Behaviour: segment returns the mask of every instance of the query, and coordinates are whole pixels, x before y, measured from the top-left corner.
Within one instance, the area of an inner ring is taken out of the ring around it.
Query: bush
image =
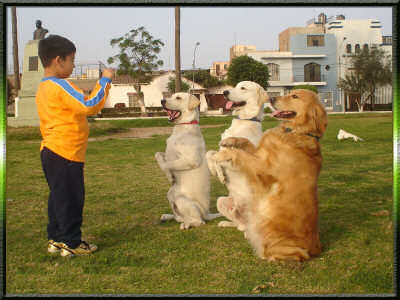
[[[227,83],[233,86],[242,81],[252,81],[257,83],[265,89],[269,86],[269,82],[270,76],[267,65],[264,64],[248,56],[244,55],[233,59],[230,66],[228,70],[228,74]]]
[[[307,84],[305,85],[294,86],[291,90],[302,89],[307,89],[312,91],[316,93],[317,95],[318,93],[318,89],[314,86]]]
[[[175,93],[175,77],[169,77],[169,81],[167,87],[168,91],[172,93]],[[181,88],[182,92],[188,92],[190,88],[189,84],[187,82],[181,81]]]

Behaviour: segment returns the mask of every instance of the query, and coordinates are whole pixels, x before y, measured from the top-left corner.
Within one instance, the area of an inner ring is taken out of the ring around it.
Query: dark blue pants
[[[60,156],[44,146],[41,152],[41,158],[44,174],[50,190],[50,194],[48,200],[48,227],[47,225],[48,238],[58,242],[64,242],[70,248],[76,248],[81,242],[81,228],[85,194],[84,183],[84,162],[79,162],[71,161]]]

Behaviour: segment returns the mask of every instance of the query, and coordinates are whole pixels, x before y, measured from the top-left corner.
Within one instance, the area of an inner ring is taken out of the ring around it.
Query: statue
[[[42,22],[39,20],[37,20],[36,23],[36,28],[38,28],[34,31],[33,38],[35,40],[45,39],[44,38],[45,36],[48,32],[48,30],[41,27],[42,26]]]

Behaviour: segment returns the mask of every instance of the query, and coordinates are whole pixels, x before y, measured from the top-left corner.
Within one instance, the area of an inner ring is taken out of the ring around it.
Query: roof
[[[134,80],[130,75],[117,75],[115,74],[112,79],[112,83],[115,84],[135,84],[136,82],[135,78]]]

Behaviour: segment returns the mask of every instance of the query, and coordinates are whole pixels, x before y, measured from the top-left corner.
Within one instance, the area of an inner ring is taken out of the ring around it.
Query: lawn
[[[100,247],[94,255],[69,259],[47,253],[46,225],[48,188],[41,167],[39,152],[40,136],[38,128],[7,129],[6,160],[6,294],[275,294],[393,294],[393,208],[392,187],[393,147],[391,114],[329,115],[330,124],[321,142],[324,161],[319,180],[319,229],[323,251],[320,256],[304,263],[286,262],[269,263],[256,257],[242,233],[235,229],[216,227],[223,218],[210,221],[204,226],[186,231],[179,231],[179,224],[174,221],[163,223],[159,221],[160,216],[171,211],[166,196],[169,185],[154,158],[156,151],[165,151],[167,134],[140,139],[110,139],[89,142],[85,167],[86,202],[84,212],[83,237]],[[166,119],[148,120],[97,121],[90,124],[92,137],[126,131],[131,127],[168,126]],[[230,125],[231,117],[201,119],[200,124],[222,124],[222,127],[208,127],[201,129],[208,149],[216,149],[222,132]],[[216,197],[228,194],[226,188],[213,178],[211,184],[211,212],[216,212]],[[365,139],[361,142],[336,140],[340,128]],[[276,126],[277,121],[266,118],[263,123],[264,130]]]

